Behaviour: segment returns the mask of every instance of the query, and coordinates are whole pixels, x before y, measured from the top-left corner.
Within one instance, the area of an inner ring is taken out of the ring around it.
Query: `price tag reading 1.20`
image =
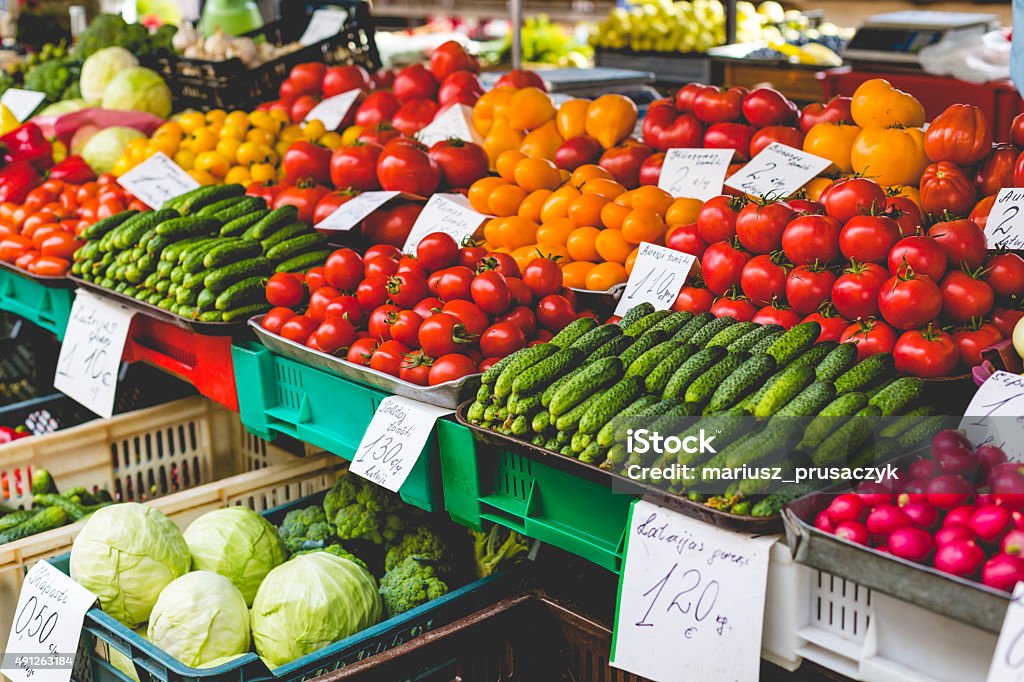
[[[1024,582],[1018,582],[1014,590],[1003,622],[987,677],[987,682],[1024,682]]]
[[[44,561],[39,561],[27,572],[14,613],[10,633],[0,669],[12,682],[67,682],[70,678],[86,612],[96,600],[96,596]]]
[[[725,181],[727,186],[750,195],[764,197],[790,195],[829,166],[831,161],[802,151],[774,141],[764,149],[741,169]]]
[[[112,417],[120,362],[134,312],[112,300],[78,289],[71,311],[68,325],[59,355],[54,382],[54,387],[89,409],[106,418]]]
[[[992,249],[1024,250],[1024,188],[1002,188],[998,193],[988,216],[985,230],[986,234],[988,247]]]
[[[419,458],[437,419],[453,411],[448,408],[442,408],[399,396],[389,396],[380,403],[351,462],[350,471],[393,492],[398,492]]]
[[[615,314],[621,316],[640,303],[649,302],[658,310],[666,310],[671,307],[678,295],[696,259],[692,255],[643,241],[640,246],[638,254],[624,291],[615,310]]]
[[[163,152],[158,152],[118,178],[119,184],[153,209],[158,209],[167,201],[199,187],[201,185]]]
[[[610,665],[656,681],[680,679],[680,670],[686,670],[687,679],[755,681],[759,674],[763,610],[766,596],[768,560],[773,537],[754,538],[717,528],[640,499],[633,503],[618,596]]]
[[[971,442],[979,445],[991,443],[1004,449],[1011,459],[1017,461],[1024,460],[1024,415],[1024,383],[1024,377],[1006,371],[998,371],[988,378],[976,392],[965,412],[959,428],[964,431]]]

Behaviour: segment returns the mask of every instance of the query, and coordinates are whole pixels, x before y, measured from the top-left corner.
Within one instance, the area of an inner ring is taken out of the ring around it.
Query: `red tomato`
[[[942,215],[946,210],[955,215],[967,215],[973,207],[977,196],[976,189],[963,169],[951,162],[942,161],[926,166],[920,182],[920,198],[923,211],[928,214]]]
[[[377,163],[383,150],[379,144],[356,142],[349,145],[339,147],[331,153],[328,165],[330,182],[337,188],[350,188],[363,191],[372,191],[380,189],[380,183],[377,176]]]
[[[645,159],[641,165],[638,174],[638,182],[640,186],[651,185],[655,186],[658,184],[666,156],[664,152],[656,152]]]
[[[19,268],[28,270],[33,263],[41,256],[38,250],[33,249],[28,251],[27,251],[20,256],[14,261],[14,265]]]
[[[445,232],[435,232],[427,235],[420,240],[416,247],[416,257],[427,271],[432,272],[455,265],[459,252],[459,247],[455,239]]]
[[[975,168],[972,180],[976,187],[980,196],[986,196],[998,193],[999,190],[1005,187],[1013,187],[1013,173],[1018,153],[1014,146],[1003,143],[996,143],[988,155]]]
[[[538,321],[541,326],[551,332],[556,333],[568,324],[576,319],[576,311],[572,303],[566,298],[559,294],[552,294],[542,298],[538,303],[536,312]]]
[[[333,300],[341,295],[338,290],[328,286],[323,286],[311,293],[308,308],[306,315],[320,322],[325,319],[327,306]]]
[[[777,299],[784,300],[786,293],[787,268],[777,263],[778,259],[770,255],[764,254],[752,257],[743,267],[740,278],[740,287],[744,295],[756,306],[764,306]]]
[[[414,348],[418,346],[418,331],[424,319],[412,310],[390,310],[386,317],[389,327],[388,336],[410,347]],[[380,308],[389,308],[389,306],[383,306]],[[373,320],[373,313],[370,318]]]
[[[377,175],[381,187],[386,190],[401,191],[421,196],[428,196],[436,190],[440,182],[441,174],[437,165],[422,146],[396,145],[392,142],[387,145],[381,153],[377,163]]]
[[[696,223],[690,223],[692,224],[676,226],[672,228],[666,240],[666,245],[668,248],[693,255],[698,259],[702,256],[708,245],[701,235]]]
[[[284,190],[274,200],[274,209],[293,204],[298,210],[297,220],[309,224],[313,224],[316,204],[331,190],[323,186],[301,182]]]
[[[565,140],[556,150],[553,159],[556,166],[564,170],[572,171],[583,165],[597,163],[604,150],[600,143],[596,139],[583,135],[579,135]],[[639,172],[642,175],[646,159]]]
[[[296,95],[318,95],[321,91],[321,85],[327,69],[326,65],[321,62],[308,62],[296,65],[289,73],[288,79],[291,83]]]
[[[986,280],[997,295],[1004,297],[1019,296],[1024,295],[1024,260],[1017,253],[1008,253],[995,254],[989,258],[986,264],[987,275]]]
[[[297,140],[290,145],[284,155],[282,164],[287,180],[294,184],[302,180],[311,180],[317,184],[326,185],[332,181],[330,170],[332,155],[331,150],[322,145],[304,140]]]
[[[411,349],[405,345],[395,340],[386,340],[377,347],[373,352],[370,359],[369,368],[386,373],[398,377],[400,370],[406,354],[410,352]]]
[[[402,134],[409,137],[413,137],[421,130],[432,122],[438,113],[439,107],[437,103],[431,100],[423,99],[418,99],[403,103],[392,119],[392,125]]]
[[[750,126],[739,123],[721,122],[709,126],[704,135],[703,146],[707,148],[734,149],[735,153],[735,160],[744,161],[751,157],[750,149],[755,130]]]
[[[764,325],[771,324],[776,324],[788,330],[797,324],[801,321],[800,315],[791,309],[774,305],[770,305],[764,307],[757,311],[751,319],[755,323]]]
[[[466,300],[472,300],[471,287],[474,277],[473,271],[463,266],[453,266],[433,273],[428,280],[428,287],[431,293],[445,301],[452,301],[457,299]]]
[[[488,254],[477,263],[476,270],[479,272],[486,270],[494,270],[499,272],[507,278],[512,277],[521,278],[521,274],[517,262],[510,254],[498,252],[494,252]]]
[[[674,100],[674,105],[679,111],[688,112],[693,110],[695,100],[697,95],[703,90],[712,86],[696,83],[690,83],[680,88],[676,93]]]
[[[797,149],[803,149],[804,133],[796,128],[789,126],[767,126],[754,133],[749,145],[749,155],[752,159],[771,144],[776,142]]]
[[[401,136],[401,133],[389,123],[384,122],[365,129],[361,133],[356,141],[366,144],[371,144],[384,145],[392,140]]]
[[[965,364],[972,367],[982,362],[981,354],[983,350],[1001,341],[1005,338],[1000,330],[992,324],[987,323],[975,324],[954,331],[953,338],[961,358]]]
[[[71,233],[60,230],[44,238],[39,245],[39,251],[44,256],[52,256],[66,260],[70,260],[80,244]]]
[[[701,271],[707,288],[716,294],[723,295],[731,288],[739,285],[742,269],[752,256],[728,241],[723,241],[708,246],[701,259]]]
[[[441,81],[451,74],[458,71],[466,71],[478,73],[480,69],[479,63],[473,56],[469,55],[459,42],[451,40],[436,47],[430,54],[430,70],[436,80]]]
[[[512,322],[499,322],[489,327],[480,337],[479,341],[481,353],[488,357],[493,356],[504,357],[526,346],[526,337],[522,329]]]
[[[424,65],[417,63],[404,67],[396,74],[392,89],[400,102],[405,102],[413,100],[427,100],[432,98],[436,95],[438,87],[438,81]]]
[[[862,360],[869,356],[881,353],[890,353],[895,345],[897,335],[894,329],[887,324],[871,317],[854,323],[847,328],[839,339],[841,343],[851,342],[857,345],[858,360]]]
[[[381,341],[392,339],[391,332],[391,326],[401,309],[395,305],[389,304],[383,304],[370,312],[367,323],[367,331],[371,337]]]
[[[708,312],[714,303],[714,296],[707,288],[684,285],[681,289],[671,307],[671,311],[683,311],[690,312],[696,315],[701,313]]]
[[[1024,318],[1024,310],[1019,309],[997,308],[993,311],[992,324],[998,328],[1005,338],[1011,337],[1014,329],[1019,320]]]
[[[356,110],[355,123],[365,130],[384,123],[389,123],[400,106],[400,102],[390,90],[375,90],[366,97]]]
[[[324,353],[334,354],[340,350],[349,347],[355,339],[355,329],[346,319],[338,317],[324,320],[308,340]]]
[[[911,271],[890,278],[883,284],[878,296],[878,304],[879,310],[885,320],[894,327],[904,331],[921,327],[937,318],[943,307],[943,295],[936,283],[927,276],[917,274]]]
[[[465,355],[457,353],[452,353],[440,357],[435,360],[433,366],[430,368],[428,382],[431,386],[457,380],[477,372],[477,367],[473,360]]]
[[[412,309],[424,319],[425,319],[438,312],[441,312],[443,307],[445,304],[441,299],[434,297],[427,297],[418,302],[419,303]]]
[[[504,276],[495,270],[488,270],[475,276],[471,283],[470,290],[473,301],[485,312],[491,315],[498,315],[508,309],[511,304],[511,294]],[[484,355],[492,355],[486,351]]]
[[[491,323],[490,319],[486,313],[478,306],[473,302],[465,300],[453,300],[443,304],[441,311],[454,316],[460,320],[469,334],[478,336],[483,333]]]
[[[836,315],[833,306],[825,305],[822,310],[811,314],[805,317],[801,322],[808,322],[813,321],[818,323],[821,327],[821,332],[816,342],[819,343],[827,341],[839,341],[843,333],[849,326],[849,321]]]
[[[843,97],[835,96],[827,103],[813,103],[805,106],[800,115],[800,127],[805,133],[818,123],[837,123],[842,122],[853,123],[850,109],[852,101],[851,97]]]
[[[377,275],[363,279],[357,286],[355,295],[360,306],[363,310],[372,310],[385,303],[388,297],[388,277],[383,275]]]
[[[742,297],[736,297],[724,296],[715,300],[711,306],[709,311],[716,317],[730,317],[739,322],[751,321],[759,309],[750,301]]]
[[[358,285],[364,274],[364,266],[362,258],[353,249],[343,248],[330,253],[324,265],[324,277],[329,285],[340,291],[353,291]]]
[[[800,265],[790,271],[786,279],[785,292],[785,297],[793,311],[803,316],[817,311],[824,302],[830,298],[831,291],[836,278],[834,273],[818,265]]]
[[[325,319],[330,319],[334,317],[343,317],[349,321],[353,326],[358,326],[362,321],[364,316],[364,312],[355,297],[350,295],[341,295],[331,300],[328,304],[324,313]]]
[[[698,212],[697,221],[697,229],[704,241],[709,244],[731,239],[736,233],[736,223],[738,214],[747,202],[744,198],[721,195],[712,198],[705,203]]]
[[[853,217],[868,214],[872,211],[881,211],[886,204],[886,197],[884,189],[876,182],[867,178],[851,178],[837,181],[827,188],[827,192],[820,200],[825,204],[828,214],[844,225]]]
[[[20,235],[10,235],[0,239],[0,260],[5,262],[12,263],[23,254],[32,248],[32,241]]]
[[[842,317],[853,320],[872,317],[878,314],[878,295],[889,274],[883,267],[873,263],[856,263],[847,268],[837,279],[832,288],[832,300],[837,310]]]
[[[42,255],[35,259],[28,265],[27,269],[34,274],[47,277],[56,277],[65,275],[71,267],[70,260],[53,256]]]
[[[523,280],[517,277],[506,277],[506,284],[508,285],[512,300],[512,305],[516,305],[531,306],[535,298],[533,292]],[[556,292],[564,296],[567,290],[563,287]],[[570,301],[575,306],[573,299],[566,296]]]
[[[377,341],[370,337],[359,338],[352,342],[346,355],[346,360],[358,365],[369,366],[370,361],[377,346]]]
[[[697,91],[694,95],[692,104],[694,113],[702,122],[711,124],[722,122],[738,121],[742,114],[742,102],[747,93],[746,88],[734,87],[727,90],[715,87],[707,87]]]
[[[321,266],[317,266],[307,271],[304,276],[307,291],[314,291],[327,284],[324,274],[324,268]]]
[[[974,318],[982,318],[988,315],[994,306],[994,293],[992,287],[985,281],[960,270],[954,270],[949,272],[941,282],[941,294],[942,310],[946,317],[957,323],[964,323]]]
[[[265,199],[268,206],[273,206],[275,200],[278,194],[285,188],[271,181],[265,183],[255,182],[249,183],[246,187],[246,195]]]
[[[363,238],[366,243],[385,244],[401,248],[408,237],[414,223],[422,210],[422,206],[416,203],[402,203],[392,208],[375,211],[363,221],[362,232]]]
[[[370,87],[370,76],[362,66],[352,64],[327,67],[323,76],[321,84],[323,97],[327,98],[354,90],[368,91]]]
[[[390,299],[397,305],[403,308],[412,309],[428,292],[427,283],[424,278],[416,274],[406,272],[394,275],[389,278],[387,287]]]
[[[364,252],[363,257],[364,261],[373,258],[380,257],[384,257],[396,260],[401,259],[403,255],[401,249],[390,244],[380,243],[369,247]]]
[[[795,104],[779,92],[769,87],[758,87],[746,94],[742,101],[742,112],[747,121],[752,125],[758,128],[764,128],[770,126],[788,126],[796,122],[799,112]],[[796,148],[801,148],[798,144]]]
[[[884,263],[891,249],[901,236],[898,224],[892,219],[884,216],[858,215],[848,220],[840,232],[839,241],[840,250],[846,259],[862,263],[867,262]]]
[[[896,221],[902,235],[906,237],[920,234],[923,223],[923,217],[920,209],[914,201],[904,196],[888,196],[886,200],[886,209],[883,214]]]
[[[642,140],[661,152],[665,152],[671,148],[691,148],[700,146],[703,136],[704,126],[692,112],[679,110],[670,99],[655,101],[650,105],[642,123]]]
[[[304,345],[319,325],[318,321],[311,317],[306,315],[296,315],[285,322],[280,329],[280,335],[285,338],[296,343]]]
[[[947,265],[947,256],[945,251],[937,241],[931,238],[922,236],[913,236],[903,238],[894,245],[887,258],[889,271],[895,274],[903,273],[908,267],[915,273],[928,276],[935,282],[940,282],[945,274]]]
[[[508,322],[514,324],[521,329],[526,338],[532,338],[536,331],[537,325],[536,316],[530,308],[525,306],[517,306],[510,309],[495,318],[495,323]]]
[[[293,122],[303,121],[312,109],[318,104],[318,99],[310,95],[300,95],[294,99],[288,107],[288,112],[290,117]]]
[[[513,69],[506,72],[499,78],[494,87],[509,86],[519,89],[527,87],[536,87],[546,92],[548,89],[547,85],[540,75],[533,71],[522,69]]]
[[[920,377],[938,377],[951,375],[959,361],[959,353],[952,337],[947,333],[929,325],[927,329],[907,331],[898,338],[893,350],[893,356],[897,373]]]
[[[480,260],[486,257],[487,251],[483,247],[475,245],[464,245],[458,250],[457,264],[471,269],[475,268]]]
[[[306,293],[300,276],[290,273],[275,273],[268,281],[266,287],[266,299],[269,304],[276,307],[296,308],[303,302]]]
[[[399,266],[399,261],[393,258],[378,256],[379,257],[368,258],[363,261],[364,277],[369,277],[381,275],[389,277],[397,273]]]
[[[824,264],[838,261],[839,255],[839,237],[842,225],[836,219],[826,215],[802,215],[794,218],[785,226],[781,240],[782,249],[788,259],[793,263],[799,265],[817,262]]]
[[[736,221],[736,235],[741,245],[747,250],[756,254],[767,254],[780,248],[783,232],[790,221],[795,215],[794,211],[785,202],[772,202],[764,205],[754,204],[749,204],[739,211]]]
[[[431,360],[420,351],[416,351],[405,356],[399,371],[399,378],[403,380],[417,385],[426,386],[429,382],[429,376],[431,369]]]
[[[457,71],[450,74],[441,81],[438,92],[437,101],[442,109],[456,103],[473,106],[484,92],[481,80],[476,74],[468,71]]]
[[[563,285],[563,274],[561,269],[554,260],[547,258],[536,258],[527,264],[523,271],[522,280],[530,289],[533,294],[539,298],[559,292]]]
[[[285,307],[275,307],[265,314],[260,323],[263,328],[272,333],[279,334],[284,323],[296,316],[295,312],[289,308]]]
[[[443,181],[449,187],[468,187],[477,180],[488,175],[489,163],[488,157],[483,148],[476,144],[456,139],[438,141],[429,149],[429,155],[440,170]]]
[[[646,144],[634,144],[627,146],[618,146],[607,150],[599,157],[598,164],[612,175],[614,179],[628,189],[639,187],[639,177],[640,169],[644,161],[654,153],[654,149]]]
[[[431,316],[422,322],[418,334],[418,340],[420,346],[426,354],[435,358],[451,353],[461,352],[462,348],[467,347],[476,339],[475,335],[470,334],[460,319],[452,314],[442,312]]]

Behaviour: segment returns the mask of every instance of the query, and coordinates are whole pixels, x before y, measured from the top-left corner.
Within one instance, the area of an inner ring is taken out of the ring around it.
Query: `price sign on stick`
[[[158,152],[117,179],[119,184],[153,209],[158,209],[167,201],[199,187],[201,185],[163,152]]]
[[[362,92],[358,90],[351,90],[325,99],[320,102],[309,111],[304,121],[320,120],[328,131],[336,130],[344,120],[352,106]]]
[[[98,598],[45,561],[39,561],[27,573],[13,615],[10,633],[0,669],[13,682],[67,682],[70,678],[86,612]]]
[[[482,145],[482,141],[472,122],[472,108],[458,102],[448,107],[437,115],[433,121],[417,133],[417,138],[425,145],[429,147],[437,142],[449,139],[457,139]]]
[[[674,148],[667,151],[659,178],[658,187],[676,198],[693,198],[705,201],[721,193],[724,180],[734,153],[732,149],[700,149]]]
[[[999,191],[988,216],[985,230],[986,234],[988,247],[992,249],[1004,248],[1011,250],[1024,250],[1024,188],[1004,188]]]
[[[395,197],[399,195],[399,191],[372,191],[359,194],[340,206],[326,218],[314,226],[319,230],[348,231],[373,212]]]
[[[348,17],[348,12],[340,8],[328,8],[315,10],[305,31],[299,39],[300,44],[307,47],[334,36],[342,29]]]
[[[350,471],[384,487],[397,493],[419,458],[438,418],[452,412],[451,409],[438,407],[400,396],[389,396],[380,403],[351,462]]]
[[[624,291],[615,310],[615,315],[621,316],[640,303],[649,302],[661,311],[669,309],[678,295],[695,261],[695,256],[647,242],[642,242],[638,254]]]
[[[972,443],[979,445],[989,443],[1002,447],[1011,459],[1018,461],[1024,460],[1024,399],[1024,377],[1003,370],[995,373],[978,389],[966,410],[960,426]]]
[[[999,635],[987,678],[987,682],[1024,682],[1024,582],[1018,582],[1013,592]]]
[[[7,107],[18,121],[22,122],[28,119],[43,102],[46,97],[45,93],[37,91],[14,88],[8,88],[0,98],[0,104]]]
[[[776,537],[754,538],[718,528],[639,499],[633,503],[620,581],[610,665],[655,680],[677,680],[684,669],[688,679],[752,681],[758,680],[769,552]]]
[[[466,198],[459,194],[434,194],[430,198],[417,218],[403,247],[405,253],[414,253],[417,245],[422,238],[434,232],[444,232],[451,235],[460,245],[466,237],[473,235],[480,226],[489,216],[480,213],[471,208]]]
[[[761,197],[790,195],[831,165],[830,161],[774,141],[766,147],[740,170],[725,181],[725,185],[748,194]]]
[[[113,413],[119,366],[134,312],[118,303],[84,290],[78,290],[71,311],[67,330],[60,349],[54,382],[54,387],[89,409],[109,419]]]

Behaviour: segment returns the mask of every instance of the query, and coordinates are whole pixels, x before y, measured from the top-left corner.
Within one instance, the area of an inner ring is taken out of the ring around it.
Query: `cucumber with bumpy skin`
[[[570,347],[580,350],[584,355],[588,355],[593,352],[606,343],[619,336],[623,335],[623,330],[617,324],[606,324],[597,327],[586,333],[573,342]]]
[[[815,375],[813,368],[805,365],[791,365],[783,370],[772,385],[752,408],[753,415],[759,419],[765,419],[775,414],[783,407],[813,383]]]
[[[161,208],[173,208],[184,216],[189,215],[212,203],[231,197],[240,196],[245,193],[245,188],[239,184],[232,184],[228,185],[219,185],[203,186],[168,200]]]
[[[662,394],[665,399],[681,399],[692,382],[726,356],[726,350],[719,346],[713,346],[697,351],[679,366],[669,379]]]
[[[731,407],[740,401],[759,386],[775,371],[776,365],[774,358],[766,354],[759,354],[749,358],[733,372],[722,381],[715,390],[708,405],[708,413],[717,412]],[[712,344],[711,345],[725,346],[728,344]]]
[[[624,378],[606,390],[601,397],[580,419],[579,428],[582,433],[595,434],[618,413],[635,401],[643,393],[643,379],[639,376],[631,376],[627,374]]]
[[[685,402],[703,405],[709,401],[715,390],[725,378],[738,369],[746,359],[746,354],[727,354],[724,358],[710,368],[687,387],[684,397]]]
[[[797,365],[806,365],[812,368],[816,368],[839,344],[834,341],[822,341],[814,344],[790,363],[790,366]]]
[[[615,425],[616,420],[620,420],[638,415],[646,409],[660,402],[656,396],[649,395],[638,398],[625,408],[620,411],[601,427],[596,437],[596,441],[603,447],[609,447],[613,444],[615,431]]]
[[[613,383],[623,376],[623,362],[618,357],[607,357],[585,367],[559,388],[552,397],[549,405],[549,409],[553,416],[557,417],[562,415],[591,396],[597,391]]]
[[[855,391],[865,391],[895,375],[893,356],[887,353],[883,353],[870,356],[859,362],[836,379],[835,384],[838,395]]]
[[[639,320],[656,311],[652,303],[647,302],[643,302],[630,309],[621,319],[619,323],[623,328],[628,327]]]
[[[820,381],[828,381],[833,382],[840,376],[856,364],[858,355],[856,344],[847,342],[840,344],[833,349],[829,353],[816,367],[816,378]]]
[[[709,312],[705,312],[697,315],[689,320],[684,326],[673,335],[672,339],[685,343],[690,342],[691,338],[701,329],[706,325],[716,319],[714,315]]]
[[[749,322],[740,322],[727,327],[713,336],[704,346],[717,345],[728,348],[730,344],[760,327],[757,323]]]
[[[324,249],[299,254],[280,263],[275,268],[275,273],[286,272],[304,272],[325,262],[332,250]]]
[[[766,352],[775,342],[785,334],[785,330],[780,330],[771,333],[765,336],[752,346],[750,348],[748,352],[752,355]]]
[[[590,317],[581,317],[572,322],[567,325],[550,339],[549,343],[559,347],[564,348],[572,344],[584,335],[598,326],[598,322],[594,319]]]
[[[780,367],[788,364],[812,346],[821,334],[821,325],[813,320],[795,325],[778,338],[765,352],[774,357]]]
[[[704,348],[712,338],[722,331],[736,324],[736,320],[729,316],[724,316],[712,321],[705,325],[688,340],[699,348]]]
[[[623,326],[623,331],[627,336],[639,337],[651,329],[663,320],[672,314],[670,311],[660,310],[651,313],[647,315],[627,326]]]
[[[911,407],[923,396],[925,384],[922,379],[915,377],[903,377],[896,380],[870,398],[869,404],[879,407],[883,416],[891,416],[901,414]]]
[[[654,395],[661,395],[673,374],[684,362],[696,352],[696,348],[693,344],[685,343],[675,348],[654,367],[647,375],[645,379],[645,385],[648,392]],[[674,338],[669,340],[675,342]]]
[[[693,313],[686,311],[678,311],[666,316],[651,329],[664,331],[670,335],[677,333],[680,329],[694,317]]]
[[[633,337],[623,335],[619,335],[598,348],[584,359],[583,364],[589,364],[604,357],[617,356],[627,349],[634,341]]]
[[[494,397],[496,401],[501,402],[507,399],[512,390],[515,379],[528,368],[558,352],[559,348],[546,344],[540,344],[535,346],[521,349],[514,354],[514,359],[507,364],[501,372],[494,384]]]
[[[585,355],[577,348],[567,347],[559,350],[518,374],[514,379],[511,389],[513,393],[525,396],[540,392],[551,383],[570,370],[579,365]]]
[[[624,367],[628,367],[644,353],[666,340],[669,336],[666,332],[659,330],[650,330],[640,336],[630,345],[623,350],[619,356]]]
[[[656,366],[679,346],[679,342],[669,339],[660,343],[641,354],[626,368],[626,376],[634,376],[644,379],[653,371]]]

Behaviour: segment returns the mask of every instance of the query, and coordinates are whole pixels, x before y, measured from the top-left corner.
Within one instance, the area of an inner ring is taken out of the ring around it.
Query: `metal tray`
[[[575,294],[577,298],[577,310],[591,310],[602,315],[611,316],[624,292],[626,285],[622,283],[614,286],[606,291],[592,290],[576,288],[570,288]]]
[[[249,319],[248,324],[262,344],[274,353],[345,379],[373,387],[386,392],[440,407],[456,409],[464,396],[474,396],[480,385],[480,374],[469,375],[458,380],[427,387],[416,385],[388,374],[352,363],[336,356],[313,350],[307,347],[266,331],[260,324],[263,316],[259,315]]]
[[[42,276],[33,274],[11,263],[0,261],[0,267],[18,275],[26,279],[31,280],[50,287],[59,288],[72,288],[76,285],[70,281],[69,275],[54,277],[56,276]]]
[[[459,406],[455,414],[457,422],[470,429],[476,439],[486,444],[513,450],[534,460],[588,480],[610,487],[627,494],[635,494],[657,504],[718,527],[739,532],[763,535],[781,533],[782,521],[778,516],[768,517],[757,517],[746,515],[738,515],[720,511],[649,485],[643,484],[618,474],[515,438],[490,431],[470,422],[466,414],[473,400],[468,400]]]
[[[146,303],[94,283],[86,281],[70,274],[68,278],[74,285],[114,299],[127,307],[145,315],[173,325],[199,334],[211,336],[239,336],[245,333],[246,327],[244,322],[203,322],[186,318],[163,309],[153,304]]]
[[[812,525],[814,516],[827,505],[832,496],[828,493],[814,493],[790,503],[783,511],[783,521],[788,544],[796,561],[919,606],[933,612],[993,633],[1000,631],[1009,602],[1009,594],[972,581],[946,574],[928,566],[881,553],[816,529]]]

